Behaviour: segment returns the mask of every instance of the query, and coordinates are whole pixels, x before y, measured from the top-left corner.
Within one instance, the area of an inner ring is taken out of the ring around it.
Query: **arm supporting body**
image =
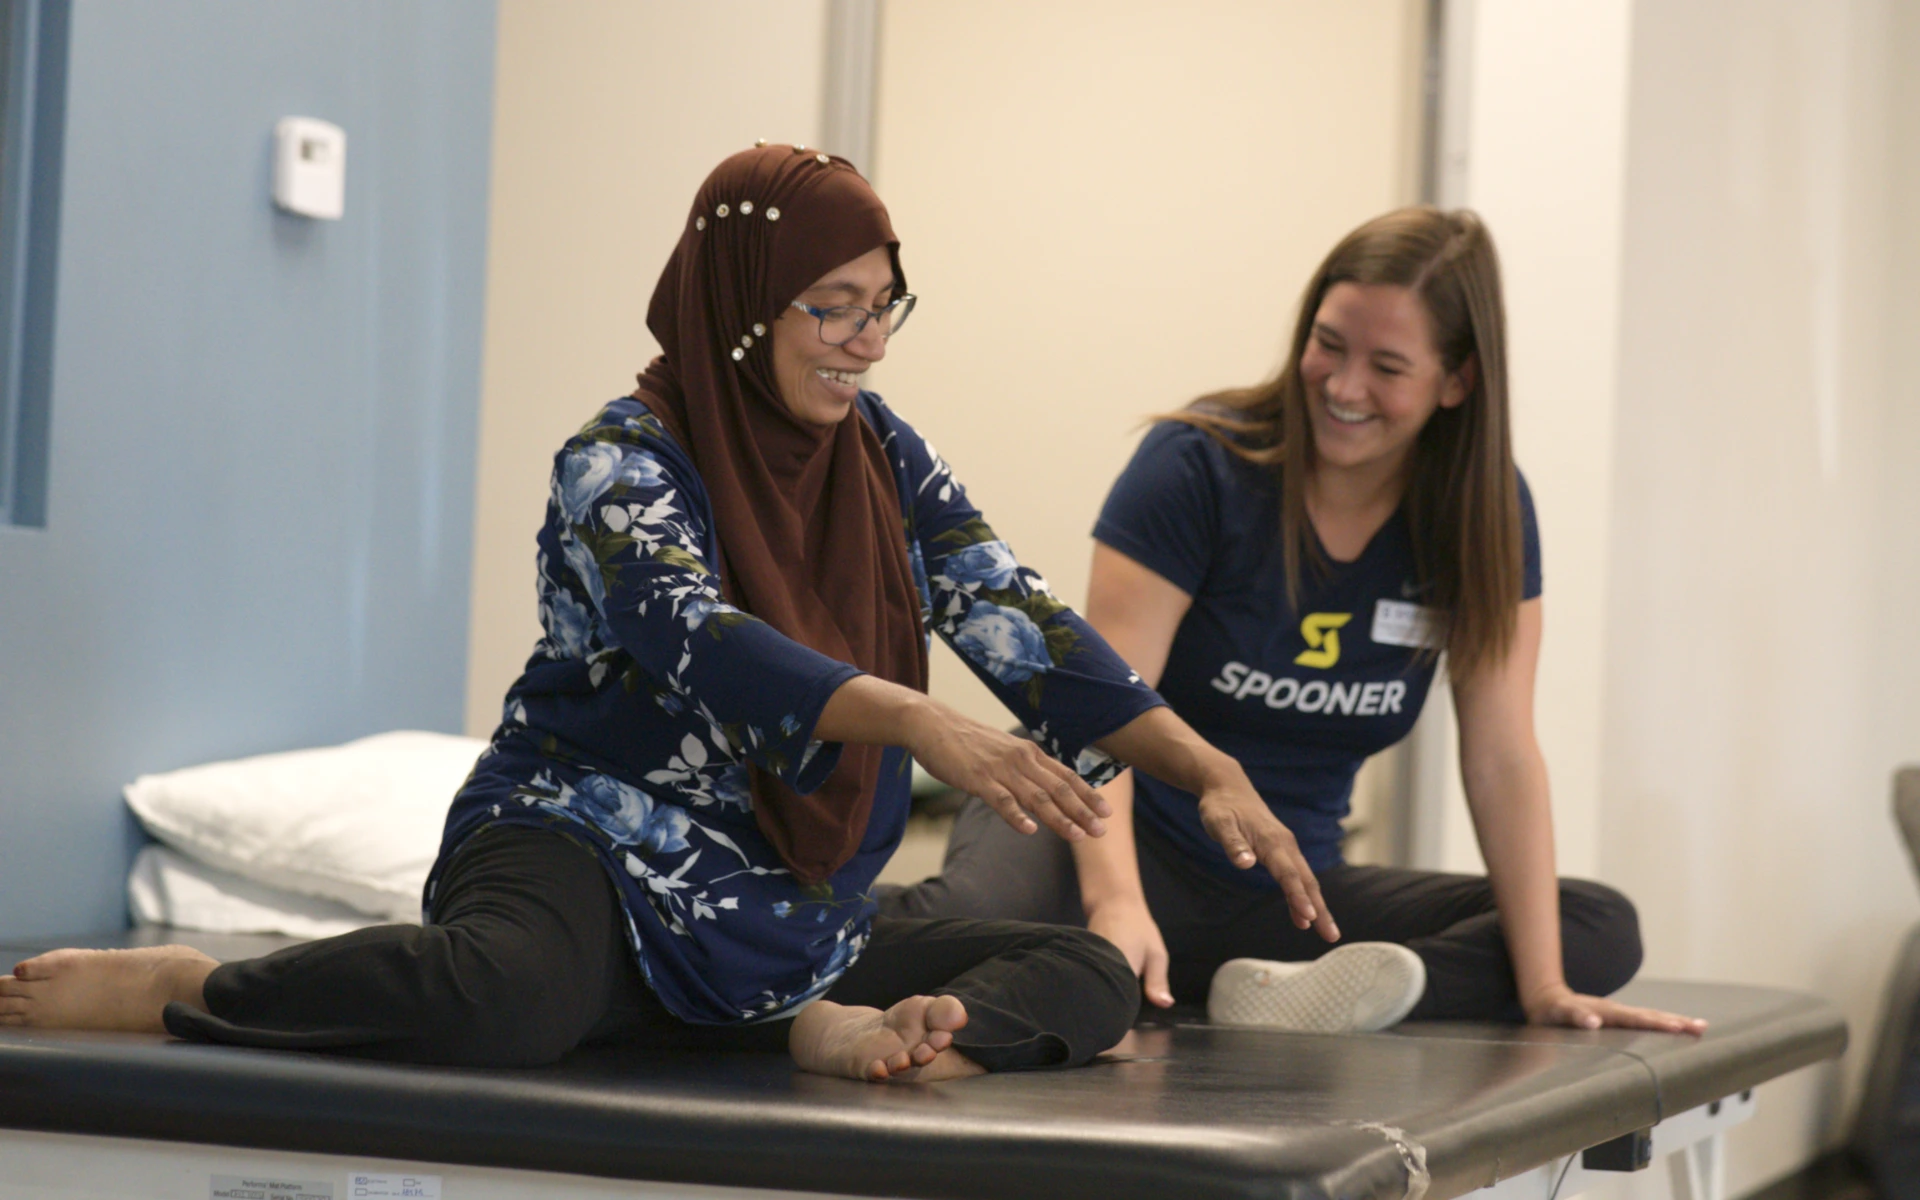
[[[1573,992],[1564,976],[1551,806],[1547,771],[1535,734],[1533,718],[1534,683],[1543,630],[1542,600],[1535,598],[1521,603],[1514,643],[1504,660],[1452,684],[1459,721],[1462,775],[1471,814],[1513,965],[1518,996],[1530,1022],[1594,1028],[1609,1025],[1698,1033],[1705,1022]]]
[[[1338,929],[1292,835],[1265,805],[1236,761],[1209,745],[1169,708],[1150,711],[1101,742],[1101,748],[1155,776],[1200,797],[1203,824],[1240,868],[1264,865],[1285,890],[1296,926],[1314,928],[1329,941],[1338,940]],[[1148,1000],[1165,1007],[1173,1002],[1166,978],[1167,950],[1146,905],[1139,872],[1132,816],[1133,783],[1129,772],[1101,791],[1111,811],[1108,835],[1095,843],[1076,843],[1074,850],[1088,926],[1116,944],[1142,976]],[[1150,686],[1159,683],[1176,632],[1193,598],[1167,579],[1112,547],[1095,543],[1086,618]]]

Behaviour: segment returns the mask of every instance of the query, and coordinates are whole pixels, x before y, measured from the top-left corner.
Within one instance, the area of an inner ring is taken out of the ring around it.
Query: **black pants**
[[[175,1003],[164,1012],[168,1030],[183,1038],[265,1047],[330,1051],[391,1061],[476,1066],[520,1066],[550,1063],[584,1042],[631,1042],[698,1049],[785,1050],[791,1019],[740,1026],[693,1026],[668,1013],[638,972],[614,888],[587,849],[557,832],[498,826],[475,836],[458,854],[441,881],[431,925],[374,927],[216,968],[204,985],[209,1014]],[[1103,940],[1082,930],[1006,921],[879,918],[862,956],[826,994],[837,1003],[885,1008],[915,994],[954,995],[964,1002],[970,1019],[953,1044],[989,1071],[1080,1065],[1123,1037],[1137,1013],[1138,991],[1124,958]]]
[[[1427,991],[1408,1019],[1522,1020],[1511,963],[1489,883],[1484,877],[1348,864],[1317,874],[1322,894],[1346,941],[1384,941],[1404,944],[1421,956],[1428,975]],[[1144,826],[1136,828],[1144,893],[1170,953],[1169,985],[1179,1002],[1204,1002],[1214,971],[1229,958],[1248,957],[1290,961],[1312,960],[1333,948],[1312,931],[1294,928],[1282,892],[1252,890],[1221,879]],[[1070,848],[1057,836],[1017,834],[982,802],[973,798],[960,813],[940,877],[881,896],[881,914],[898,917],[997,917],[1085,926]],[[1562,879],[1560,905],[1564,968],[1569,986],[1580,992],[1605,996],[1627,983],[1641,964],[1641,947],[1635,910],[1625,896],[1601,884]]]

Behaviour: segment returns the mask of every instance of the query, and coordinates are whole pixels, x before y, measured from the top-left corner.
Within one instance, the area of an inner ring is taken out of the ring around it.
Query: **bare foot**
[[[985,1069],[952,1047],[952,1034],[966,1025],[967,1015],[961,1000],[952,996],[914,996],[884,1011],[869,1007],[845,1006],[824,1000],[814,1002],[798,1015],[790,1033],[790,1050],[797,1064],[806,1071],[874,1082],[897,1081],[929,1082],[985,1073]]]
[[[127,950],[60,949],[28,959],[15,966],[11,976],[0,976],[0,1026],[147,1032],[163,1032],[161,1012],[168,1002],[180,1001],[205,1010],[202,985],[218,962],[188,947],[171,945]]]

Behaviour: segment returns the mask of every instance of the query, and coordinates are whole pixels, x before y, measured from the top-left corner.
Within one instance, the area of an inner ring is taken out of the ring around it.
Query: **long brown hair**
[[[1455,678],[1502,661],[1512,644],[1522,590],[1522,550],[1517,475],[1512,461],[1503,309],[1497,256],[1489,233],[1474,212],[1421,206],[1394,210],[1357,228],[1332,250],[1304,289],[1288,356],[1276,378],[1258,385],[1204,396],[1184,410],[1161,417],[1199,427],[1243,459],[1272,468],[1280,476],[1280,522],[1288,597],[1298,607],[1302,568],[1325,569],[1326,563],[1307,516],[1306,488],[1316,457],[1300,366],[1322,299],[1339,282],[1404,286],[1419,296],[1427,310],[1444,370],[1450,374],[1472,365],[1469,393],[1460,406],[1437,409],[1417,437],[1405,501],[1422,601],[1436,612],[1436,651],[1445,648]]]

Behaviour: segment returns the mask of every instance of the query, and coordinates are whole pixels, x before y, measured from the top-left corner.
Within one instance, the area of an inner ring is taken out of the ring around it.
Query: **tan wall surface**
[[[658,349],[643,325],[646,305],[698,183],[720,159],[759,138],[817,141],[825,57],[825,0],[704,0],[699,5],[656,0],[502,0],[500,5],[488,295],[466,723],[469,733],[485,736],[498,721],[500,700],[539,636],[533,579],[534,541],[545,503],[552,455],[602,402],[631,389],[633,376]]]
[[[1464,177],[1456,201],[1485,217],[1501,257],[1506,306],[1515,454],[1533,493],[1543,544],[1545,632],[1536,686],[1535,727],[1551,779],[1560,869],[1565,873],[1590,877],[1596,870],[1607,564],[1629,56],[1630,0],[1593,0],[1577,5],[1542,5],[1530,0],[1473,0],[1470,10]],[[1467,813],[1454,747],[1450,701],[1437,690],[1416,737],[1444,759],[1419,803],[1445,805],[1436,855],[1419,865],[1476,872],[1485,870]]]
[[[1599,863],[1642,907],[1650,974],[1781,986],[1828,996],[1847,1014],[1854,1038],[1844,1066],[1815,1067],[1761,1090],[1757,1117],[1729,1138],[1729,1196],[1791,1170],[1846,1137],[1894,952],[1920,914],[1914,879],[1889,813],[1892,770],[1920,754],[1920,391],[1911,355],[1920,311],[1920,191],[1920,7],[1897,0],[1846,0],[1813,7],[1788,0],[1639,0],[1635,7],[1612,516]],[[1651,1170],[1630,1190],[1650,1200],[1668,1191]]]
[[[1175,6],[1148,1],[890,0],[883,12],[875,178],[900,234],[910,287],[925,299],[871,383],[940,449],[998,532],[1073,605],[1084,601],[1091,526],[1106,492],[1139,438],[1141,420],[1212,389],[1255,382],[1278,365],[1300,288],[1321,257],[1353,225],[1415,196],[1420,5],[1399,0],[1331,4],[1212,0]],[[935,655],[934,694],[983,719],[1005,723],[1007,714],[944,648]]]
[[[1812,7],[1781,0],[1600,0],[1556,7],[1525,0],[1471,0],[1469,124],[1462,199],[1485,213],[1501,246],[1510,312],[1518,452],[1539,502],[1548,590],[1537,718],[1554,785],[1562,869],[1619,885],[1639,904],[1649,975],[1787,986],[1832,998],[1854,1027],[1849,1058],[1763,1086],[1756,1118],[1729,1136],[1727,1193],[1737,1196],[1798,1167],[1846,1135],[1893,951],[1918,907],[1888,813],[1889,773],[1920,755],[1920,634],[1910,598],[1920,590],[1920,397],[1904,350],[1920,320],[1920,90],[1894,66],[1920,55],[1920,21],[1911,2],[1862,0]],[[1448,778],[1442,866],[1479,869],[1456,777]],[[1597,1200],[1664,1200],[1668,1173],[1645,1171],[1593,1191]]]

